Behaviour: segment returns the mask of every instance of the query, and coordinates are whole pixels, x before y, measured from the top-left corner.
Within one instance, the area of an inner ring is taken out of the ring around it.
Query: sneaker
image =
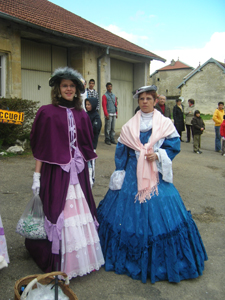
[[[225,154],[222,155],[225,156]]]
[[[200,154],[202,153],[198,151],[194,151],[195,152],[193,153]]]
[[[190,143],[189,139],[188,141],[187,139],[186,143]]]
[[[105,141],[105,144],[110,145],[111,145],[110,141],[106,140],[108,141]]]
[[[202,154],[202,151],[199,150],[199,152],[198,150],[199,154]]]

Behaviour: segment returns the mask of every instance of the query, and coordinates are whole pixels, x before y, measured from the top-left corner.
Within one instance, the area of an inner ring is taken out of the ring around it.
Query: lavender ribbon
[[[78,176],[78,174],[82,172],[84,168],[84,161],[82,156],[78,148],[79,147],[76,147],[75,152],[74,159],[73,157],[71,161],[69,164],[61,166],[61,167],[64,171],[69,172],[70,170],[70,184],[74,185],[79,183]]]
[[[0,227],[0,235],[4,235],[4,228]]]
[[[52,242],[52,253],[55,254],[59,254],[60,245],[59,241],[62,239],[62,235],[61,234],[64,223],[64,218],[63,211],[58,218],[57,222],[56,224],[52,224],[45,216],[45,225],[44,223],[45,228],[48,238],[49,241]]]

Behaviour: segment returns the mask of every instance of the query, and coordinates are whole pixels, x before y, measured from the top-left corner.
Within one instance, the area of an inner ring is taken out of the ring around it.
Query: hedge
[[[0,109],[5,110],[21,112],[24,112],[24,121],[22,125],[18,125],[5,123],[0,123],[0,145],[10,146],[15,144],[16,139],[24,140],[25,139],[29,139],[31,128],[36,114],[39,107],[39,102],[37,101],[27,100],[15,98],[1,98],[0,101]]]

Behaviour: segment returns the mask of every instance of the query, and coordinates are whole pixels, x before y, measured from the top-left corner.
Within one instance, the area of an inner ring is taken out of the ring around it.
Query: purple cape
[[[70,178],[70,173],[64,171],[59,165],[70,163],[71,158],[67,114],[65,107],[56,107],[52,105],[41,106],[34,121],[31,133],[31,146],[33,153],[35,159],[42,161],[40,197],[42,199],[44,212],[48,220],[55,224],[59,216],[64,209]],[[86,199],[93,217],[97,218],[96,207],[91,190],[89,178],[88,167],[86,162],[97,157],[93,150],[92,141],[93,135],[91,122],[87,114],[83,111],[72,110],[76,126],[77,145],[85,161],[85,168],[78,176],[81,187]],[[61,260],[60,262],[61,254],[51,254],[51,243],[47,240],[34,240],[26,239],[25,244],[28,250],[35,261],[43,271],[48,272],[55,271],[57,263],[60,271]]]

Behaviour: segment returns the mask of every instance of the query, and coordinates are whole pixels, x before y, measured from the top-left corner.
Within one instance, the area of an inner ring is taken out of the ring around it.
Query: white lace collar
[[[152,122],[154,111],[149,113],[145,113],[141,111],[140,126],[140,131],[143,132],[149,131],[152,127]]]

